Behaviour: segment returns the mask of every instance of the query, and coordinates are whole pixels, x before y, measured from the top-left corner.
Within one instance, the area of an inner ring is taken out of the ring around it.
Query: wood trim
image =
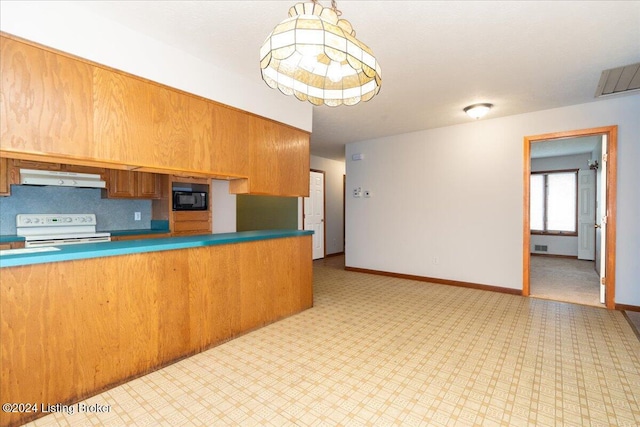
[[[551,170],[535,171],[531,171],[532,176],[533,175],[538,174],[547,174],[562,173],[566,173],[573,172],[577,173],[580,169],[576,169],[575,168],[571,169],[565,169]]]
[[[640,306],[632,305],[620,304],[616,304],[615,306],[615,310],[640,312]]]
[[[346,266],[344,270],[355,272],[378,275],[411,280],[461,287],[497,292],[515,295],[522,295],[521,291],[517,289],[500,287],[488,285],[444,279],[422,276],[389,272]]]
[[[340,252],[328,254],[325,255],[325,258],[335,257],[344,255],[345,254],[343,250],[342,252]]]
[[[531,235],[547,236],[556,237],[574,237],[578,236],[578,232],[549,232],[535,231],[531,231]]]
[[[549,257],[556,258],[561,258],[572,259],[576,260],[579,258],[576,256],[568,255],[554,254],[534,253],[530,253],[531,256]]]
[[[601,135],[607,136],[607,189],[606,212],[607,217],[606,244],[606,299],[605,304],[608,309],[615,309],[615,287],[616,241],[617,187],[617,125],[606,126],[586,129],[545,134],[524,137],[523,158],[523,189],[523,280],[522,295],[530,296],[530,228],[529,206],[530,188],[529,177],[531,173],[530,154],[531,144],[539,141]]]
[[[640,332],[637,327],[635,323],[631,320],[626,312],[627,311],[636,311],[640,312],[640,307],[636,306],[630,306],[622,305],[625,307],[632,307],[635,309],[620,309],[623,310],[622,314],[625,318],[629,324],[632,330],[638,339],[639,341],[640,339]],[[616,309],[618,309],[618,306],[616,306]]]
[[[531,140],[527,137],[524,138],[523,157],[523,228],[523,277],[522,296],[530,296],[530,254],[531,250],[530,209],[530,186],[531,164],[530,156],[531,144]]]
[[[606,242],[607,247],[606,254],[606,307],[610,309],[615,308],[616,247],[616,229],[617,207],[617,126],[610,126],[607,141],[607,188],[606,213],[607,217]]]

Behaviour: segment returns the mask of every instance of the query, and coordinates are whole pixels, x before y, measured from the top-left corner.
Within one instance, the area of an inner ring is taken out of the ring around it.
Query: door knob
[[[598,224],[594,224],[594,228],[599,229],[597,228],[601,228],[602,227]]]

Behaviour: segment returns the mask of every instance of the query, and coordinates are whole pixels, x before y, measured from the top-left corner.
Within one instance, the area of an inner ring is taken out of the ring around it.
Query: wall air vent
[[[640,90],[640,63],[628,65],[603,71],[600,78],[595,95],[595,97],[600,97],[609,95],[613,95],[625,92]]]
[[[548,246],[546,245],[535,245],[535,246],[534,250],[536,251],[547,252],[548,250]]]

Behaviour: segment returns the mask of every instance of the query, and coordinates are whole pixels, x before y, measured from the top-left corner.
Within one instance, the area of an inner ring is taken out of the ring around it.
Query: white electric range
[[[16,217],[16,234],[25,238],[25,248],[103,242],[107,242],[111,240],[109,232],[97,232],[96,229],[97,222],[95,214],[18,214]]]

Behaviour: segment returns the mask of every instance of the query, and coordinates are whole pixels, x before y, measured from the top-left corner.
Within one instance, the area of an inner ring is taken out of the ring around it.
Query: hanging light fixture
[[[492,104],[488,103],[480,103],[478,104],[474,104],[464,108],[463,111],[468,115],[473,118],[478,119],[486,115],[493,106]]]
[[[265,41],[260,50],[260,62],[262,78],[270,87],[278,89],[286,95],[295,95],[299,100],[308,101],[315,105],[337,106],[342,105],[354,105],[362,101],[368,101],[379,92],[381,84],[381,71],[378,63],[371,50],[355,37],[355,31],[347,20],[338,18],[341,14],[334,0],[330,9],[320,5],[317,0],[310,2],[298,3],[289,9],[289,17],[277,25]]]

